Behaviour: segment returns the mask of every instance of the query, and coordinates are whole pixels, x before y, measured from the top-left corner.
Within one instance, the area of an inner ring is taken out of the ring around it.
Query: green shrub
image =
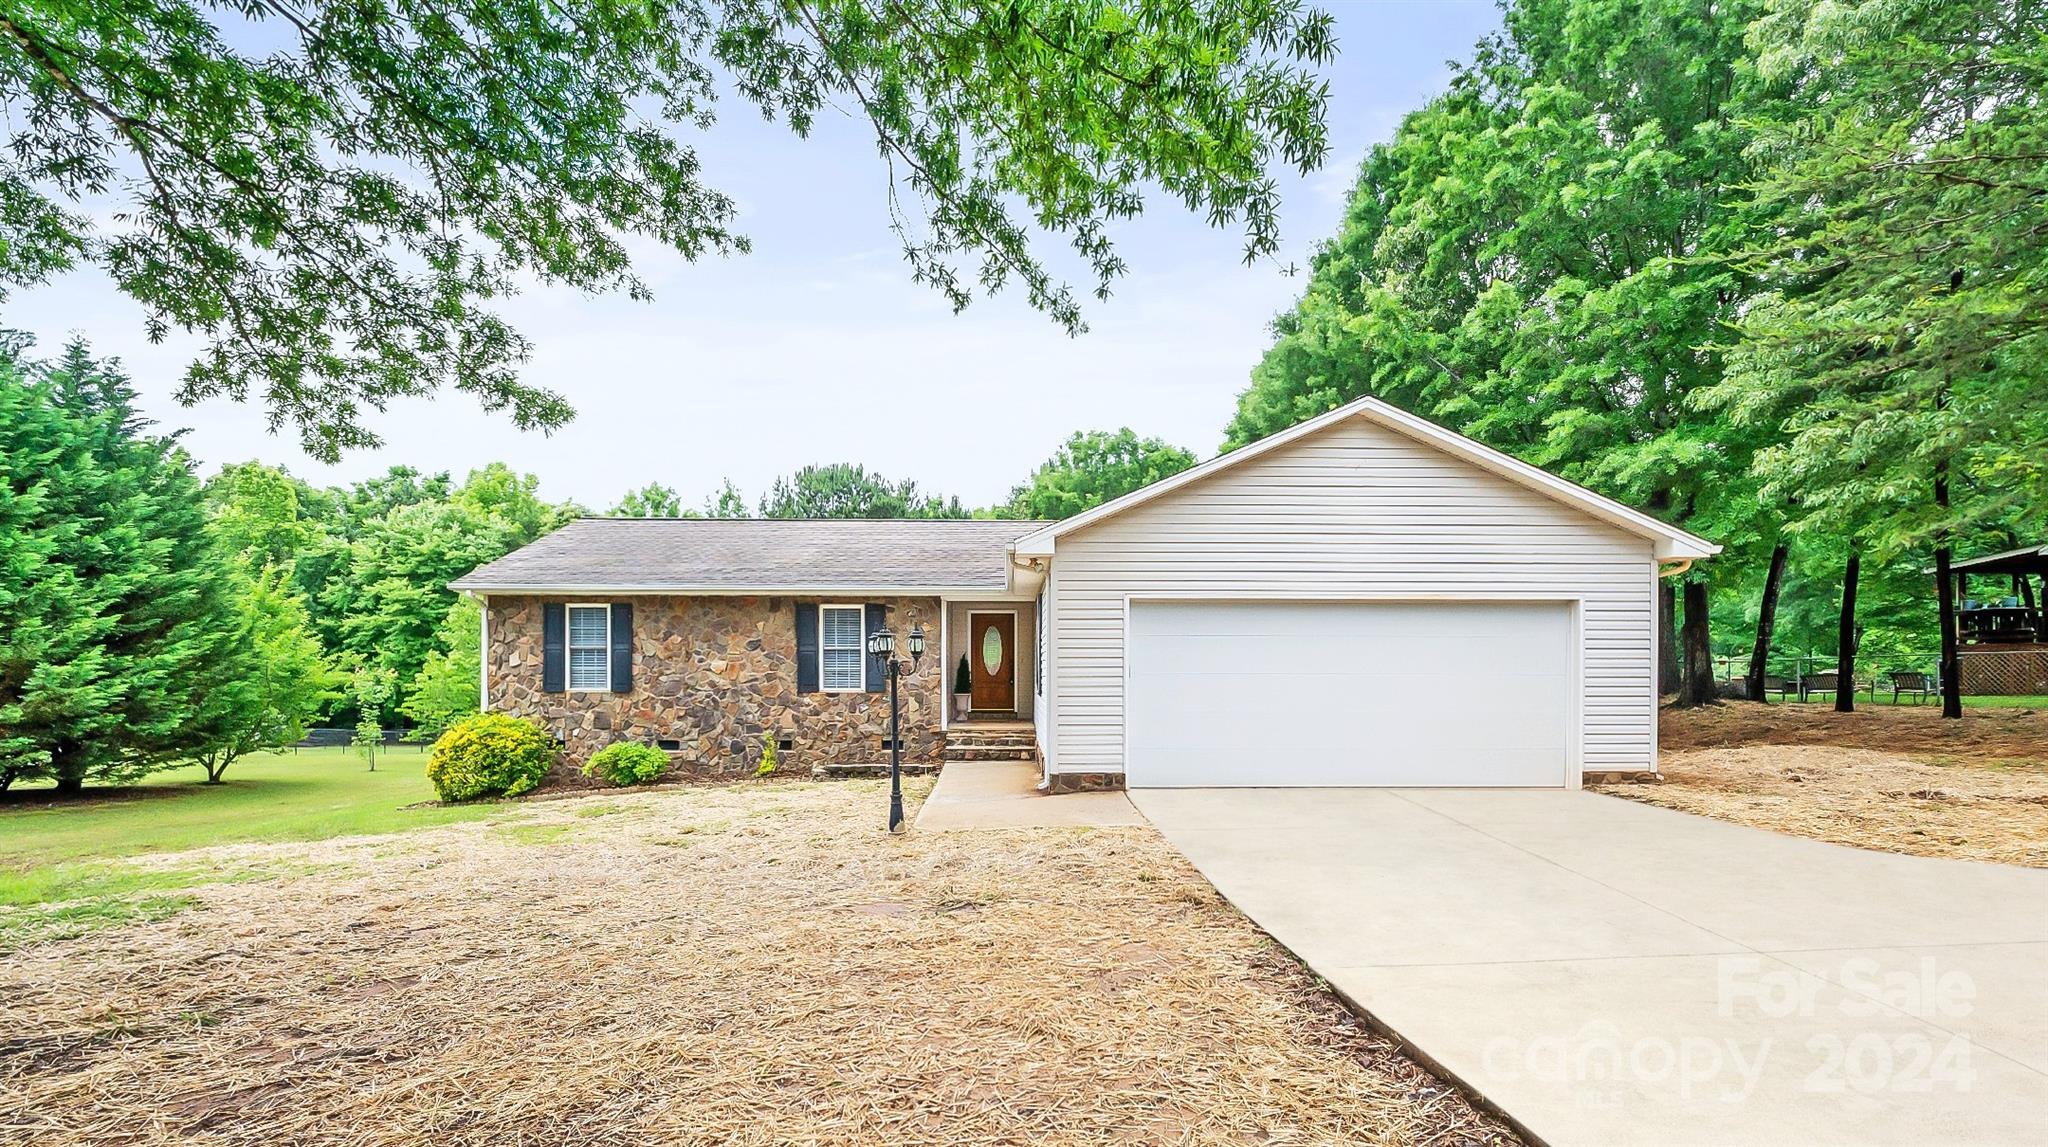
[[[650,782],[660,778],[669,766],[668,754],[653,746],[636,742],[616,742],[594,754],[582,769],[584,775],[601,778],[615,785],[625,786]]]
[[[963,653],[958,663],[955,676],[954,689],[955,694],[969,694],[972,690],[972,678],[968,655]]]
[[[541,728],[527,721],[497,713],[482,713],[458,720],[435,742],[427,767],[427,776],[444,801],[459,801],[494,795],[515,796],[534,789],[545,776],[556,755],[555,743]]]
[[[770,731],[763,734],[763,746],[760,761],[755,774],[757,778],[764,778],[773,774],[778,766],[777,746],[774,733]]]

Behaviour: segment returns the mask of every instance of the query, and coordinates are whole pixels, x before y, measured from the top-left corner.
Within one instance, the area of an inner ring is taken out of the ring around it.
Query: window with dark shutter
[[[820,630],[819,652],[821,688],[826,692],[862,692],[867,686],[864,613],[861,605],[824,604],[819,606]]]

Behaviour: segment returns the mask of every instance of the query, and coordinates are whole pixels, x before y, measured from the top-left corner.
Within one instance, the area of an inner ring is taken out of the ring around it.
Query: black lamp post
[[[890,773],[891,789],[888,832],[901,835],[906,829],[901,786],[901,747],[898,685],[902,664],[895,656],[895,635],[885,628],[876,631],[868,638],[867,651],[871,656],[885,659],[890,698],[890,738],[891,748]],[[905,643],[912,659],[911,668],[915,671],[925,650],[925,636],[920,625],[913,625]]]

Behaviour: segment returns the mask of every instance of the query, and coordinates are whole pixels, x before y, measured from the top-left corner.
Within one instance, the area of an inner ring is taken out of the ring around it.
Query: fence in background
[[[356,742],[355,730],[351,728],[315,728],[306,730],[306,736],[291,747],[295,750],[302,748],[339,748],[353,747]],[[409,747],[424,753],[430,746],[430,742],[408,740],[415,730],[403,729],[385,729],[380,746],[386,749]]]
[[[1804,696],[1804,680],[1819,674],[1835,674],[1837,661],[1833,654],[1810,653],[1786,656],[1774,655],[1768,662],[1770,676],[1783,677],[1787,684],[1786,692],[1775,696]],[[1723,696],[1742,696],[1749,667],[1749,657],[1714,657],[1717,678],[1722,684]],[[1893,669],[1874,674],[1855,676],[1856,688],[1863,689],[1888,681]],[[1924,672],[1938,690],[1939,674],[1937,664],[1920,667],[1901,665],[1895,671]]]

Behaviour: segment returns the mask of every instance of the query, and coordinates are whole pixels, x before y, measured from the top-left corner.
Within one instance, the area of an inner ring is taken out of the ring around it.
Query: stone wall
[[[784,597],[634,597],[634,684],[630,693],[542,692],[542,603],[590,602],[590,594],[573,597],[493,596],[489,599],[489,693],[491,710],[536,719],[565,744],[563,771],[573,770],[604,745],[623,740],[680,742],[673,754],[680,775],[751,775],[759,762],[764,732],[794,743],[779,753],[779,771],[806,777],[813,765],[885,762],[889,715],[887,693],[797,692],[795,599]],[[912,624],[923,624],[931,647],[917,672],[906,671],[900,684],[905,761],[937,762],[944,748],[938,720],[944,669],[937,651],[939,604],[936,598],[883,599],[900,647]]]

